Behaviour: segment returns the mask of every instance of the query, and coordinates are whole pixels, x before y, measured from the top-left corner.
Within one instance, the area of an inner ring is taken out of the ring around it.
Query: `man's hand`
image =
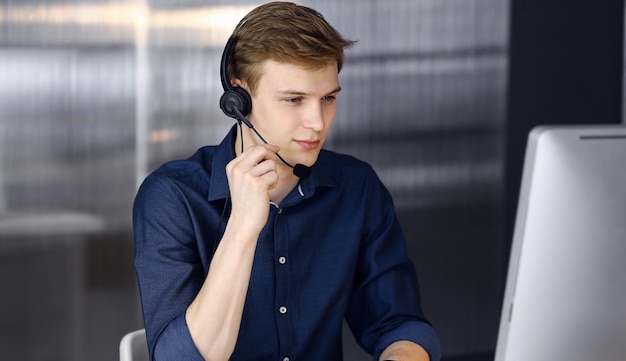
[[[280,148],[273,145],[257,145],[251,147],[226,165],[226,169],[232,201],[231,219],[236,220],[239,227],[252,226],[259,231],[266,223],[269,210],[269,191],[278,185],[278,176],[276,164],[276,153]]]
[[[393,343],[385,349],[382,353],[380,357],[380,361],[384,361],[388,360],[393,361],[429,361],[430,359],[428,354],[422,347],[415,343],[410,341],[398,341]]]

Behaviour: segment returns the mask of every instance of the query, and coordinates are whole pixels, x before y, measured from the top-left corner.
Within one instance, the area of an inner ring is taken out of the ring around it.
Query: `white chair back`
[[[146,338],[145,329],[140,329],[127,334],[121,339],[119,347],[120,357],[120,361],[149,361],[149,356]]]

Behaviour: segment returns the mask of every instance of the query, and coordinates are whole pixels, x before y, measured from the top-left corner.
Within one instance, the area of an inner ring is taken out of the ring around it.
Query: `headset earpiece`
[[[220,107],[225,114],[230,117],[236,119],[251,128],[252,124],[245,118],[251,112],[251,99],[249,93],[244,89],[240,87],[234,87],[230,90],[226,90],[221,97],[220,102]]]

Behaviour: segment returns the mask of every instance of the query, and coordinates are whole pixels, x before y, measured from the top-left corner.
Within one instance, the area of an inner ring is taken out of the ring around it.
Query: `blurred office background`
[[[219,111],[218,101],[222,91],[218,77],[222,47],[237,21],[260,1],[192,0],[0,0],[0,290],[0,357],[4,360],[116,360],[119,340],[127,332],[143,327],[134,271],[131,208],[137,186],[147,174],[164,161],[190,156],[199,146],[219,142],[233,122]],[[618,123],[622,121],[623,50],[623,0],[597,2],[522,0],[312,0],[300,2],[318,9],[346,37],[360,41],[347,54],[346,65],[340,76],[344,91],[328,147],[370,161],[393,194],[422,286],[424,309],[439,332],[446,360],[489,360],[495,348],[518,185],[527,131],[536,124],[573,123]],[[345,360],[368,360],[346,334]]]

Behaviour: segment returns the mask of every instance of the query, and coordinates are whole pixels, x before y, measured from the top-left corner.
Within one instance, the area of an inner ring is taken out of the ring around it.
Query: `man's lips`
[[[302,147],[308,150],[312,150],[318,148],[320,144],[320,141],[318,140],[296,140],[295,142],[301,146]]]

